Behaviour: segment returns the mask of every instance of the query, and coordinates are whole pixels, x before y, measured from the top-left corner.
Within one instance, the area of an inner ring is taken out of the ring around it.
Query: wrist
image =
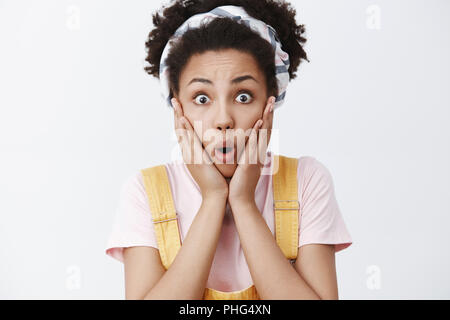
[[[202,202],[216,203],[217,204],[226,203],[227,199],[227,195],[226,194],[214,193],[212,194],[202,195]]]
[[[237,210],[234,209],[251,208],[257,208],[256,203],[254,198],[246,197],[241,197],[243,196],[239,197],[232,197],[228,198],[228,201],[233,212]]]

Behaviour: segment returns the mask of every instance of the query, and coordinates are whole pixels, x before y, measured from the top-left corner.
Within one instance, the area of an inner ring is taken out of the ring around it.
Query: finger
[[[250,130],[250,132],[248,138],[245,143],[243,150],[239,156],[238,163],[239,165],[243,165],[247,163],[248,163],[249,155],[249,146],[251,139],[253,133],[259,122],[258,120]],[[245,134],[247,135],[247,131]]]
[[[172,98],[171,100],[172,104],[174,107],[174,111],[178,117],[184,116],[183,110],[181,105],[179,101],[175,98]]]
[[[192,146],[191,150],[193,150],[194,160],[196,164],[200,162],[202,164],[212,164],[212,160],[211,159],[204,149],[200,139],[196,133],[188,119],[183,116],[182,115],[181,120],[184,123],[190,137],[191,146]]]
[[[171,101],[172,103],[174,115],[174,125],[176,129],[182,128],[181,127],[181,123],[179,121],[179,116],[177,108],[177,103],[175,98],[174,97]]]
[[[275,102],[275,97],[272,96],[272,97],[268,99],[268,102],[265,109],[263,113],[263,118],[262,118],[264,122],[259,132],[259,137],[265,139],[267,143],[265,144],[267,145],[269,140],[270,140],[271,133],[273,120],[273,110]]]
[[[175,124],[178,138],[182,149],[183,154],[183,158],[186,164],[190,164],[192,163],[199,162],[198,158],[195,157],[195,149],[199,149],[195,145],[195,137],[192,133],[193,131],[189,125],[189,121],[184,117],[183,111],[181,105],[175,97],[171,101],[174,107]],[[184,121],[181,120],[184,118]]]
[[[171,100],[174,110],[174,117],[176,132],[182,151],[183,157],[186,163],[192,163],[192,157],[193,153],[192,146],[192,137],[189,133],[189,131],[185,123],[182,121],[183,113],[181,105],[176,98],[172,98]]]
[[[271,114],[269,113],[273,113],[273,110],[275,101],[275,97],[273,96],[271,96],[267,101],[266,106],[265,110],[264,108],[263,119],[268,117]]]
[[[177,122],[179,123],[180,127],[177,131],[177,136],[179,137],[178,141],[181,148],[183,158],[185,163],[188,164],[192,162],[192,152],[191,148],[190,137],[188,136],[188,132],[184,123],[180,118],[180,120],[176,119]]]
[[[188,140],[185,138],[188,138],[186,134],[186,129],[182,123],[180,121],[180,115],[182,115],[183,114],[179,112],[181,108],[179,103],[174,97],[171,101],[174,108],[174,123],[175,131],[178,143],[179,143],[182,148],[182,151],[185,152],[186,150],[186,146],[180,144],[188,144]]]
[[[174,117],[179,120],[182,117],[180,116],[184,116],[184,114],[181,105],[176,98],[172,98],[171,101],[174,108]],[[181,124],[179,122],[175,124],[179,124],[177,125]]]
[[[269,143],[271,134],[273,119],[273,112],[276,98],[273,96],[268,99],[268,103],[263,114],[263,119],[264,123],[258,133],[258,153],[260,157],[260,165],[264,165],[266,158],[267,147]]]
[[[264,111],[263,116],[264,125],[263,125],[262,129],[268,129],[272,127],[273,113],[274,108],[275,104],[275,97],[272,96],[272,97],[268,99],[268,102]]]
[[[186,148],[188,157],[187,159],[187,163],[190,164],[196,163],[195,153],[194,153],[196,148],[194,145],[195,141],[195,137],[192,133],[188,124],[189,123],[185,117],[180,117],[180,122],[185,130],[186,144]]]
[[[258,152],[259,152],[258,146],[259,134],[261,128],[264,123],[264,121],[260,119],[257,123],[256,126],[253,131],[252,134],[249,146],[249,156],[250,156],[248,164],[257,164],[259,160],[259,156]]]
[[[256,152],[253,150],[255,150],[255,146],[257,142],[257,131],[262,124],[262,120],[260,119],[259,119],[252,128],[250,132],[249,137],[244,148],[244,150],[240,157],[238,161],[238,164],[242,165],[246,165],[251,163],[251,159],[255,156]]]

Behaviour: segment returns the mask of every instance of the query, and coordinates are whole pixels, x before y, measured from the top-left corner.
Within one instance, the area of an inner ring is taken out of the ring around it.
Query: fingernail
[[[272,103],[270,107],[270,108],[269,112],[272,113],[274,109],[274,104]]]

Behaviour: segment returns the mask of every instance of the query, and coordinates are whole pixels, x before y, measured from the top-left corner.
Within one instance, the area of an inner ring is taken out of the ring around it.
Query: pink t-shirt
[[[297,174],[298,188],[298,198],[300,203],[299,218],[299,247],[310,243],[334,244],[336,252],[346,248],[352,244],[352,239],[347,229],[336,200],[333,181],[329,171],[324,165],[313,157],[303,156],[299,158]],[[115,222],[106,247],[106,253],[116,259],[123,262],[123,248],[135,246],[148,246],[159,248],[155,236],[149,204],[140,170],[130,176],[122,187],[119,205],[116,214]],[[229,205],[227,205],[221,233],[206,287],[226,292],[242,290],[252,285],[252,280]],[[182,242],[186,236],[190,226],[201,205],[202,198],[200,190],[183,161],[175,161],[165,164],[167,169],[176,211],[179,216],[180,237]],[[261,175],[255,190],[255,198],[257,206],[275,238],[272,185],[272,175]],[[270,166],[274,154],[269,150],[266,164]]]

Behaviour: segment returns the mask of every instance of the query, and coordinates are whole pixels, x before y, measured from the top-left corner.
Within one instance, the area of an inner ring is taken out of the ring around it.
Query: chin
[[[215,164],[221,174],[226,178],[231,178],[233,175],[237,167],[237,164],[217,164],[217,163]]]

